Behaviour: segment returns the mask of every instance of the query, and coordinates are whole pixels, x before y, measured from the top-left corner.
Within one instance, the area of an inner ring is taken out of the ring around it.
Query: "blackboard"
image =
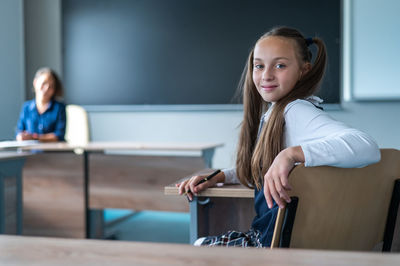
[[[329,1],[311,0],[284,0],[278,1],[258,0],[62,0],[63,63],[63,80],[66,88],[65,95],[66,102],[84,105],[138,105],[221,104],[233,104],[239,102],[234,97],[239,80],[250,49],[258,38],[273,26],[282,25],[290,26],[300,29],[305,36],[319,36],[326,42],[328,51],[328,71],[319,95],[328,103],[340,103],[340,73],[341,13],[340,0]]]

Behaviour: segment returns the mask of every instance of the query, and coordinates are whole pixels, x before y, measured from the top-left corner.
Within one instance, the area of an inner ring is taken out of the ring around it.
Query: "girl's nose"
[[[262,79],[267,81],[275,79],[274,78],[273,70],[270,68],[265,68],[262,74]]]

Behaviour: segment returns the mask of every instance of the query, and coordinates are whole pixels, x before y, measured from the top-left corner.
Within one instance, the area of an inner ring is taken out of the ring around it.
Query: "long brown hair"
[[[243,100],[244,116],[241,128],[238,147],[236,163],[236,168],[238,177],[242,184],[251,187],[255,185],[260,190],[263,183],[263,178],[275,158],[283,148],[283,132],[285,123],[284,116],[284,110],[287,104],[297,99],[303,99],[314,94],[319,87],[325,72],[326,62],[326,50],[324,42],[320,38],[305,39],[301,33],[295,29],[286,27],[277,27],[263,35],[256,43],[267,37],[273,36],[287,38],[294,41],[300,63],[311,62],[311,53],[307,46],[312,43],[317,45],[318,51],[311,68],[295,85],[293,89],[284,97],[276,102],[271,111],[268,121],[264,125],[259,135],[257,137],[260,120],[263,113],[267,111],[269,105],[261,97],[256,88],[252,78],[253,64],[254,46],[250,53],[239,84],[239,88],[243,94]]]

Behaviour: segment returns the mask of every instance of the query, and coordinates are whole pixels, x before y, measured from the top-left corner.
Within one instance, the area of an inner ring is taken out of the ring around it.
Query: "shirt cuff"
[[[224,173],[225,177],[225,184],[238,184],[240,183],[237,177],[236,170],[236,168],[231,168],[229,169],[223,169],[222,172]]]

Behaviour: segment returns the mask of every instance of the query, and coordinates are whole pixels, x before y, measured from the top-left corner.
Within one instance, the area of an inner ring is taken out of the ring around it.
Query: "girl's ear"
[[[312,67],[310,62],[306,62],[306,64],[305,62],[302,68],[302,74],[304,75],[308,73],[311,69],[311,67]]]
[[[301,80],[303,76],[307,74],[311,69],[312,65],[311,67],[311,63],[307,62],[308,63],[304,63],[302,67],[300,72],[300,76],[299,80]]]

